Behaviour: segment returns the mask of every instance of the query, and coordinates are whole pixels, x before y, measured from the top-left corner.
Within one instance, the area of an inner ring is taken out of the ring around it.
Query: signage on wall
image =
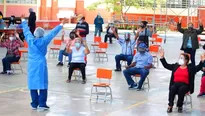
[[[19,4],[37,4],[37,0],[6,0],[6,3]],[[3,1],[4,0],[2,0],[2,1]]]

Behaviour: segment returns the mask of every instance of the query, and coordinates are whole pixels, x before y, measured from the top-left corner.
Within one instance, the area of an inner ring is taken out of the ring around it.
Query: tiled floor
[[[169,114],[166,113],[167,105],[168,86],[170,77],[170,72],[166,70],[159,64],[156,69],[152,69],[149,75],[150,83],[151,87],[149,90],[145,89],[144,91],[128,90],[128,87],[122,72],[113,72],[113,77],[111,81],[111,87],[113,91],[113,101],[104,103],[104,101],[100,100],[97,102],[89,100],[92,83],[96,82],[97,80],[95,76],[96,69],[97,67],[115,69],[115,63],[114,56],[120,52],[120,47],[117,43],[113,43],[115,44],[109,45],[108,56],[109,54],[109,61],[102,62],[98,62],[93,60],[93,52],[88,56],[87,75],[87,82],[84,86],[79,82],[73,81],[69,84],[65,82],[67,78],[68,74],[68,69],[66,66],[60,67],[56,67],[57,59],[53,58],[48,58],[49,82],[49,86],[48,105],[50,106],[50,110],[45,112],[32,111],[30,105],[30,96],[29,92],[27,88],[27,74],[26,69],[27,61],[22,59],[21,64],[24,69],[24,73],[17,71],[15,75],[7,76],[9,75],[0,75],[0,116],[164,116],[168,115],[173,116],[190,116],[205,116],[205,98],[198,98],[196,97],[199,91],[200,81],[202,72],[197,73],[195,81],[195,92],[192,96],[193,102],[193,110],[187,109],[189,110],[179,115],[175,109],[174,109],[173,113]],[[181,34],[168,34],[167,43],[163,45],[168,62],[173,63],[178,59],[180,51],[179,50],[181,43]],[[199,61],[199,57],[203,50],[199,49],[196,54],[197,63]],[[88,36],[88,43],[92,43],[93,33]]]

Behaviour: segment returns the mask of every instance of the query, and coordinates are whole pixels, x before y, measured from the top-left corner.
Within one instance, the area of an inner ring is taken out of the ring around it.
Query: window
[[[58,7],[62,7],[71,8],[75,8],[76,6],[76,0],[58,0]]]
[[[16,4],[14,3],[19,4],[37,4],[37,0],[6,0],[6,3],[11,3]]]

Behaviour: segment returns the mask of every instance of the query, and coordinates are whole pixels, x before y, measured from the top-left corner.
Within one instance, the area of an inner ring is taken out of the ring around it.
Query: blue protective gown
[[[53,29],[46,35],[41,38],[35,38],[30,31],[26,21],[23,21],[22,23],[23,31],[25,38],[28,44],[28,88],[31,90],[37,90],[44,89],[48,89],[48,74],[46,57],[45,57],[47,53],[47,47],[48,45],[51,41],[59,32],[62,28],[62,26],[61,25],[57,26]]]

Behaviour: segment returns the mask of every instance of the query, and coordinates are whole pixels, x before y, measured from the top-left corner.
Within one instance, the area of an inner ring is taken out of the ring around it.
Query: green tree
[[[132,6],[136,7],[137,8],[143,7],[146,8],[151,8],[155,6],[157,6],[157,4],[159,4],[167,0],[155,0],[157,1],[153,0],[98,0],[98,1],[93,3],[86,8],[89,10],[96,10],[99,5],[104,5],[106,6],[106,10],[108,11],[112,11],[121,15],[121,18],[124,22],[125,17],[124,16],[130,8]]]

